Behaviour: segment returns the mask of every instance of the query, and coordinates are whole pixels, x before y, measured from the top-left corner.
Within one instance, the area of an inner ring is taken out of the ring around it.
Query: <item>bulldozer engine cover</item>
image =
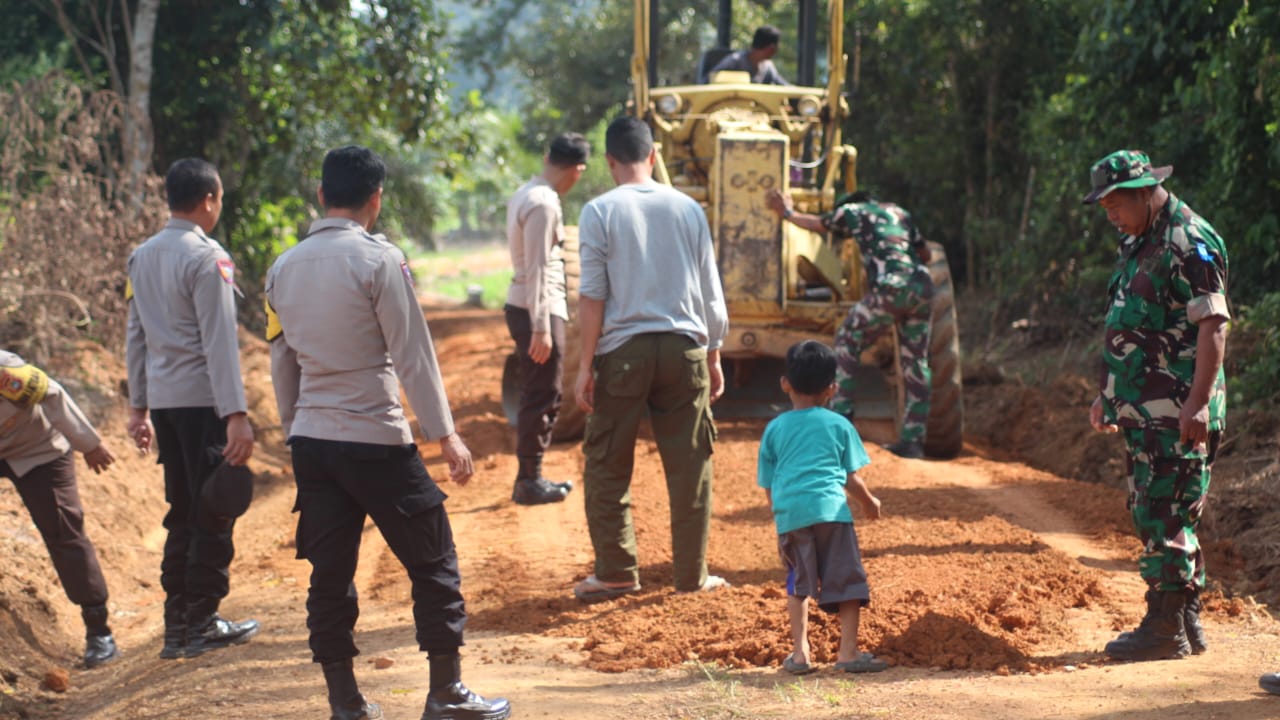
[[[784,303],[785,285],[781,228],[776,216],[767,209],[766,194],[774,188],[785,190],[789,140],[783,134],[754,131],[730,131],[719,135],[716,146],[712,206],[712,229],[717,245],[718,262],[727,303],[733,316],[735,310],[757,308],[763,303],[771,306],[775,314]]]

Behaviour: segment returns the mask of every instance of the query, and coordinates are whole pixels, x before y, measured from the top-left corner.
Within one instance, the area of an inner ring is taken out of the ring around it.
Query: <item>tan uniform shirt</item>
[[[507,204],[507,231],[510,254],[514,273],[507,297],[507,304],[529,310],[532,332],[549,332],[551,315],[568,321],[568,314],[563,247],[565,234],[559,195],[542,176],[535,176],[518,189]]]
[[[234,265],[222,247],[194,223],[172,218],[163,230],[138,247],[129,258],[129,315],[127,333],[127,355],[130,403],[134,408],[213,407],[220,417],[248,411],[240,371],[235,300]]]
[[[0,349],[0,457],[20,477],[37,467],[61,457],[72,449],[81,452],[89,452],[101,444],[100,437],[79,408],[62,387],[37,368],[26,363],[16,355]]]
[[[403,253],[383,236],[370,234],[357,222],[342,218],[327,218],[312,223],[307,239],[278,257],[267,275],[268,335],[272,349],[272,378],[285,435],[390,445],[412,443],[412,433],[399,399],[401,381],[425,438],[435,440],[453,433],[454,427],[427,324],[416,298],[410,272]]]

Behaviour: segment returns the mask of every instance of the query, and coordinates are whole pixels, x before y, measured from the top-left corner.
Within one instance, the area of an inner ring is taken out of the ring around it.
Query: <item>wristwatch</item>
[[[784,220],[790,218],[794,213],[793,208],[785,208],[782,217]]]

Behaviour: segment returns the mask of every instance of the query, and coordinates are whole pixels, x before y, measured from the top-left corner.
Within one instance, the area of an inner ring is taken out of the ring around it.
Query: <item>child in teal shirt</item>
[[[812,340],[794,344],[788,351],[781,385],[794,407],[768,423],[759,448],[758,483],[764,490],[774,512],[779,541],[779,552],[787,568],[788,604],[794,649],[782,666],[794,675],[812,672],[808,639],[807,601],[815,595],[820,609],[838,614],[842,633],[835,668],[853,673],[876,672],[886,669],[888,664],[868,653],[858,651],[857,636],[861,608],[869,603],[869,589],[853,526],[850,498],[860,505],[868,519],[880,518],[880,502],[855,472],[870,462],[856,430],[848,420],[824,407],[835,391],[836,357],[827,345]]]

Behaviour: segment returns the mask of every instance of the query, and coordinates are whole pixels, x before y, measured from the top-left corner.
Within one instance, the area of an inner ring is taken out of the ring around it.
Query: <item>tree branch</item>
[[[54,16],[59,26],[70,41],[73,50],[88,81],[93,78],[93,71],[80,47],[81,42],[100,52],[100,48],[89,38],[80,33],[71,23],[65,12],[62,0],[48,0],[49,4],[54,10]]]

